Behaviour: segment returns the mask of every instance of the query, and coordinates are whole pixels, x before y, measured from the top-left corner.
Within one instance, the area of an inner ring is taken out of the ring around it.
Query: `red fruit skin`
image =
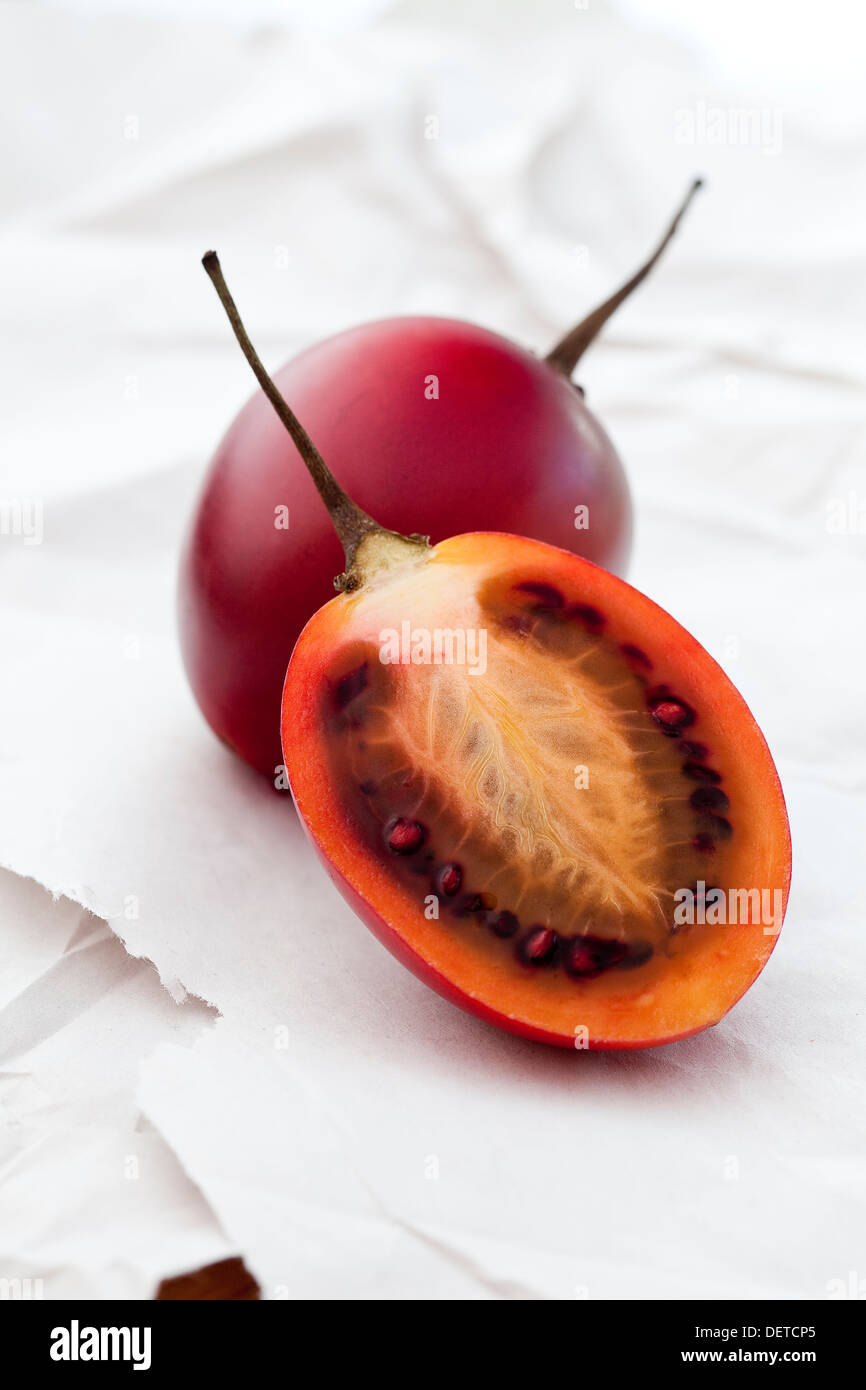
[[[379,522],[402,533],[429,534],[433,543],[464,531],[493,530],[527,535],[583,556],[621,575],[631,547],[632,507],[625,475],[614,446],[573,385],[546,363],[503,337],[468,323],[431,316],[381,320],[340,333],[306,350],[275,373],[276,384],[304,425],[344,490]],[[260,391],[234,419],[212,462],[183,552],[179,592],[180,639],[188,679],[213,732],[246,761],[272,778],[280,763],[280,701],[288,659],[305,622],[333,595],[333,579],[345,566],[329,517],[290,438]],[[588,529],[575,529],[575,507],[589,508]],[[288,507],[289,529],[276,529],[275,508]]]

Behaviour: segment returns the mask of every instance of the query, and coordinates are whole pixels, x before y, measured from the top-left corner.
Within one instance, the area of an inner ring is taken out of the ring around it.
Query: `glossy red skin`
[[[497,334],[461,321],[427,317],[386,319],[352,329],[310,347],[275,373],[275,381],[345,490],[380,523],[400,532],[429,534],[433,542],[467,530],[494,530],[524,534],[574,552],[622,574],[630,551],[633,513],[624,471],[611,441],[574,386],[546,363]],[[327,514],[293,444],[262,393],[258,391],[235,419],[213,459],[185,547],[180,576],[179,615],[182,652],[193,691],[212,730],[242,758],[272,778],[280,761],[280,694],[291,650],[306,621],[333,595],[333,577],[343,569],[343,555]],[[274,528],[275,507],[289,507],[289,531]],[[589,529],[575,529],[575,507],[589,506]],[[429,376],[438,377],[439,399],[424,397]]]

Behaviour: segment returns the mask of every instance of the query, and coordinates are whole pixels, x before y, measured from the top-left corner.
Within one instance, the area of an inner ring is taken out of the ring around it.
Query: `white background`
[[[0,7],[0,382],[0,494],[41,508],[41,544],[0,536],[1,1115],[4,1192],[0,1277],[30,1279],[43,1296],[149,1297],[159,1277],[240,1250],[269,1297],[410,1298],[825,1297],[864,1291],[863,1064],[864,652],[864,465],[866,122],[859,9],[853,4],[520,3],[158,4],[18,4]],[[796,860],[789,919],[769,967],[748,996],[712,1034],[638,1056],[560,1054],[499,1035],[432,996],[383,952],[340,901],[308,854],[290,808],[216,745],[184,685],[172,620],[177,550],[208,455],[250,384],[197,262],[204,247],[218,245],[265,359],[274,363],[332,330],[393,312],[456,313],[543,349],[639,262],[695,171],[709,183],[664,264],[588,355],[580,378],[624,456],[636,497],[639,533],[630,577],[691,628],[734,677],[768,736],[788,795]],[[700,112],[759,111],[759,138],[707,143]],[[684,111],[696,118],[693,144],[676,139]],[[440,116],[440,140],[423,141],[425,115]]]

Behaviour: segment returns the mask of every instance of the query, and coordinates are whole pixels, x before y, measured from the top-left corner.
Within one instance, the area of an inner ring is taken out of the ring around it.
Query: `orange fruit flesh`
[[[326,605],[302,633],[289,667],[283,702],[284,754],[298,808],[333,877],[366,922],[409,967],[455,1002],[511,1031],[570,1046],[629,1047],[674,1040],[717,1022],[757,976],[776,942],[790,882],[790,847],[781,787],[766,744],[743,700],[712,659],[670,616],[622,581],[567,553],[527,540],[490,533],[452,539]]]

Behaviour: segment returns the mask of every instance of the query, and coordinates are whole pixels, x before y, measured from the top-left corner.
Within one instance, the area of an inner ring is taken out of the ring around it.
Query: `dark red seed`
[[[700,761],[705,760],[709,753],[708,747],[702,743],[685,740],[681,740],[678,745],[679,749],[693,760]]]
[[[702,823],[706,826],[708,831],[718,840],[729,840],[732,836],[733,832],[733,828],[729,820],[721,816],[714,815],[704,816]]]
[[[676,737],[682,729],[694,721],[694,714],[685,704],[674,700],[662,700],[651,707],[652,716],[664,734],[671,737]]]
[[[646,963],[653,956],[653,948],[650,943],[642,940],[630,942],[626,955],[617,964],[620,969],[629,970],[638,968]]]
[[[606,618],[599,610],[589,605],[575,604],[568,609],[566,616],[579,622],[591,632],[595,634],[602,632],[606,624]]]
[[[619,649],[621,654],[629,661],[648,670],[652,669],[653,664],[651,660],[641,648],[629,643],[621,645]]]
[[[485,902],[483,894],[478,893],[467,893],[461,898],[458,906],[458,910],[461,915],[471,915],[487,910],[488,906]]]
[[[514,586],[515,591],[529,595],[537,599],[541,607],[553,609],[561,609],[564,605],[564,598],[560,591],[550,584],[539,581],[527,581]]]
[[[519,929],[519,921],[515,914],[507,910],[502,910],[489,913],[485,920],[486,925],[500,938],[512,938]]]
[[[396,854],[407,855],[415,853],[422,845],[426,837],[426,832],[423,826],[416,821],[403,817],[399,817],[389,821],[385,828],[385,842],[389,850]]]
[[[442,866],[436,876],[436,885],[439,892],[446,896],[454,896],[461,889],[463,876],[461,866],[456,863],[450,863]]]
[[[693,848],[702,853],[711,853],[715,852],[716,846],[716,842],[713,836],[707,832],[700,832],[693,838],[692,843]]]
[[[369,796],[373,795],[377,790],[377,783],[372,780],[366,780],[360,784],[360,790],[364,795]]]
[[[684,774],[691,779],[709,783],[719,783],[722,779],[721,774],[714,769],[704,764],[690,760],[683,764],[682,770]]]
[[[338,709],[343,710],[363,692],[368,682],[368,675],[367,664],[365,663],[346,674],[337,682],[334,693],[335,704]]]
[[[517,950],[519,958],[529,965],[538,966],[552,963],[559,943],[559,939],[556,932],[551,929],[539,926],[531,929],[518,945]]]
[[[665,683],[648,690],[645,697],[647,705],[651,713],[658,718],[661,710],[660,721],[678,731],[691,725],[696,717],[695,713],[685,700],[676,695]]]
[[[700,812],[723,812],[729,809],[730,802],[726,794],[720,787],[707,785],[699,787],[693,792],[690,798],[690,804],[692,808]]]
[[[595,977],[623,961],[628,951],[627,943],[617,940],[588,935],[571,939],[567,946],[564,962],[566,972],[573,977],[586,979]]]

